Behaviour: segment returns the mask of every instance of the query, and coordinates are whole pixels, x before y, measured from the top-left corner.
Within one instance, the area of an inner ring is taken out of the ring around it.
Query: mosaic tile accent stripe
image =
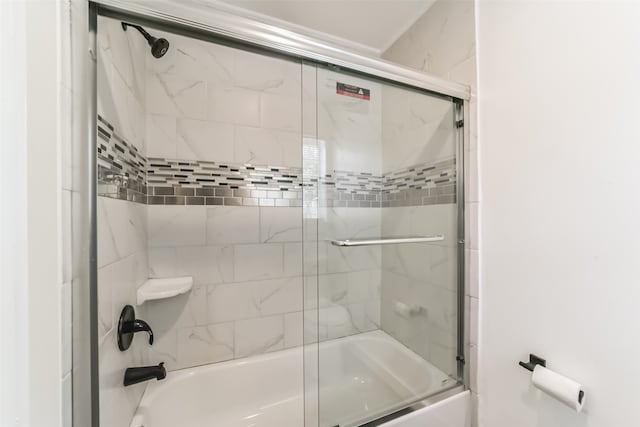
[[[110,123],[98,114],[97,162],[98,188],[98,195],[142,203],[146,203],[147,190],[146,185],[146,159],[138,151],[137,147],[127,142],[118,134]]]
[[[450,204],[456,202],[456,158],[451,158],[431,164],[416,165],[403,169],[385,174],[382,195],[382,207],[413,206],[439,204]]]
[[[149,158],[147,171],[148,204],[230,205],[235,206],[302,206],[302,172],[300,168],[249,165],[241,165],[208,161],[190,161]]]
[[[432,164],[421,164],[380,175],[364,172],[338,171],[304,182],[302,168],[224,163],[217,162],[156,158],[147,159],[138,152],[136,147],[126,142],[105,119],[98,116],[98,195],[149,204],[164,205],[207,205],[296,207],[303,206],[303,191],[308,196],[304,206],[337,207],[364,207],[371,208],[456,203],[456,166],[455,157]]]

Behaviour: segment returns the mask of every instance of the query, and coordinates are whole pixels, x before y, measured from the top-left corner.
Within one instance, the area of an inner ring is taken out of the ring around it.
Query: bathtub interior
[[[303,363],[303,351],[319,351],[330,375],[323,376],[323,365],[319,366],[320,385],[315,396],[306,396],[319,399],[319,427],[357,426],[405,407],[414,402],[455,386],[457,382],[382,331],[375,331],[354,336],[328,341],[316,346],[301,347],[243,359],[170,372],[166,380],[149,384],[130,427],[249,427],[304,426],[303,401],[304,386]]]

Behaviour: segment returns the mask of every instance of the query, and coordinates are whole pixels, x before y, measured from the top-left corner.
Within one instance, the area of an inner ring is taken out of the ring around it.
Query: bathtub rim
[[[338,346],[348,343],[356,343],[360,341],[370,341],[387,342],[394,346],[400,347],[407,357],[412,358],[416,357],[426,362],[434,368],[439,369],[416,354],[393,337],[381,330],[377,330],[329,340],[319,343],[314,343],[247,357],[183,368],[170,371],[165,381],[155,381],[148,384],[139,403],[129,427],[145,427],[146,414],[144,409],[154,401],[158,395],[164,393],[166,388],[190,379],[199,373],[207,373],[225,370],[230,368],[258,364],[285,357],[296,357],[296,353],[303,355],[305,351],[317,351],[317,345]],[[372,414],[356,421],[348,420],[342,420],[339,427],[367,427],[380,426],[414,412],[431,406],[467,390],[462,381],[458,380],[449,385],[425,395],[409,402],[405,400],[383,411],[384,414]],[[305,392],[304,387],[301,392]]]

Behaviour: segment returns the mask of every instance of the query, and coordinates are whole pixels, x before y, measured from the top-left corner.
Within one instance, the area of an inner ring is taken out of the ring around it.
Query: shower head
[[[137,29],[145,38],[151,48],[152,55],[156,58],[160,58],[164,56],[168,50],[170,45],[168,41],[164,38],[156,38],[152,36],[140,26],[123,22],[122,23],[122,27],[125,32],[129,26]]]

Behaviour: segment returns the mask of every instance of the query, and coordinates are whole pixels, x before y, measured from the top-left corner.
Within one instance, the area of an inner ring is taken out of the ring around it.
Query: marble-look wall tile
[[[284,330],[284,316],[279,315],[275,316],[242,320],[235,322],[235,356],[236,358],[254,355],[282,349],[284,348],[285,335]]]
[[[477,297],[480,292],[478,268],[479,249],[477,232],[478,216],[478,203],[481,199],[478,169],[477,146],[476,62],[475,47],[475,21],[473,1],[456,1],[438,0],[424,15],[382,55],[386,59],[442,77],[469,85],[471,89],[471,99],[465,109],[465,180],[466,198],[469,203],[465,206],[466,252],[466,294],[473,296],[475,307],[472,307],[468,298],[466,317],[470,319],[467,324],[477,323]],[[451,340],[451,335],[439,330],[440,335],[429,340],[432,344],[428,350],[432,361],[447,372],[446,367],[452,364],[451,354],[455,354]],[[385,290],[383,286],[383,328],[394,327],[394,323],[385,319]],[[471,378],[478,372],[470,354]],[[394,216],[394,211],[390,210],[384,213],[390,218]],[[441,218],[430,224],[443,224]],[[383,220],[385,225],[390,226],[391,221]],[[402,271],[396,265],[396,271]]]
[[[260,209],[260,241],[265,243],[276,242],[300,242],[302,239],[302,208],[289,207],[287,208],[274,208],[264,207]]]
[[[234,274],[235,280],[240,281],[258,280],[281,277],[284,271],[284,261],[283,244],[271,243],[269,244],[256,244],[238,245],[234,246]]]
[[[384,209],[382,216],[382,228],[384,235],[426,235],[443,234],[446,240],[437,243],[387,246],[382,249],[381,323],[382,329],[445,372],[455,374],[457,318],[457,216],[455,205],[440,205]],[[400,314],[394,309],[397,303],[406,305],[416,310],[412,315]]]
[[[300,346],[303,344],[303,315],[302,311],[298,312],[285,314],[284,321],[285,332],[284,339],[284,344],[285,348],[288,348]]]
[[[122,386],[124,371],[127,367],[144,365],[146,360],[146,354],[148,346],[147,342],[139,337],[133,341],[132,347],[126,352],[121,352],[117,347],[115,330],[112,330],[105,338],[99,348],[100,411],[100,419],[101,425],[124,427],[128,426],[138,405],[146,386],[143,382],[126,388]]]
[[[148,54],[148,47],[145,40],[135,31],[123,31],[120,21],[101,17],[98,24],[99,30],[97,35],[98,97],[98,113],[107,119],[122,132],[122,136],[144,153],[145,146],[145,112],[146,82],[145,59]]]
[[[324,166],[327,171],[340,170],[365,171],[375,174],[382,174],[382,86],[376,82],[347,75],[324,69],[317,69],[317,135],[320,149],[324,158]],[[338,82],[370,89],[371,93],[371,100],[358,99],[342,95],[336,93],[336,86]]]
[[[434,75],[475,86],[476,75],[475,58],[475,28],[474,1],[457,1],[439,0],[404,34],[383,54],[384,58]]]
[[[235,86],[246,89],[258,91],[270,94],[274,94],[294,97],[300,94],[301,71],[300,64],[294,61],[290,61],[266,56],[246,51],[234,50],[235,65],[233,77]]]
[[[193,160],[214,160],[220,162],[234,162],[234,129],[233,125],[226,123],[219,123],[202,120],[198,120],[178,118],[176,128],[176,153],[178,159]]]
[[[149,153],[156,157],[301,167],[300,135],[301,117],[300,103],[301,89],[301,63],[222,46],[173,34],[158,32],[171,40],[171,48],[161,60],[147,58],[146,112],[149,119],[146,133],[148,138],[159,138],[149,143]],[[164,123],[156,123],[159,118]]]
[[[261,241],[260,236],[260,224],[261,208],[255,207],[239,207],[218,206],[206,208],[206,237],[207,243],[216,245],[225,244],[257,243]]]
[[[158,278],[167,277],[192,276],[195,285],[202,285],[233,282],[233,246],[196,246],[149,248],[149,276]]]
[[[302,157],[301,142],[300,133],[275,129],[270,129],[258,127],[236,126],[235,130],[234,149],[234,162],[240,163],[274,165],[292,167],[301,167]]]
[[[302,310],[303,297],[302,292],[302,277],[291,278],[212,285],[208,287],[207,295],[208,309],[208,319],[209,323],[215,323],[288,313]]]
[[[147,311],[147,322],[154,328],[164,331],[174,330],[185,327],[201,326],[207,324],[207,290],[206,286],[196,286],[188,293],[179,295],[169,299],[150,301],[145,303]]]
[[[149,364],[158,364],[164,361],[166,370],[173,370],[178,369],[178,359],[177,328],[173,328],[166,331],[154,329],[154,344],[149,349]]]
[[[206,120],[207,116],[207,85],[206,81],[196,78],[191,78],[181,75],[152,70],[148,70],[146,76],[146,112],[149,113],[176,117],[202,120]]]
[[[98,219],[98,262],[98,266],[103,266],[138,252],[146,250],[147,230],[147,224],[145,216],[145,206],[115,199],[101,197],[97,199]]]
[[[206,243],[206,235],[205,230],[207,214],[206,210],[199,206],[158,206],[148,205],[147,212],[149,236],[148,241],[150,247],[187,246],[204,246]]]
[[[234,357],[234,323],[223,323],[221,324],[209,325],[205,326],[184,328],[178,330],[177,339],[177,350],[178,355],[176,363],[176,368],[196,366],[209,363],[213,363],[231,359]]]
[[[177,120],[175,116],[168,115],[150,114],[147,113],[145,121],[146,129],[145,137],[146,139],[146,158],[158,158],[177,159]]]
[[[401,169],[417,164],[432,163],[456,156],[456,141],[454,129],[454,109],[451,101],[428,96],[422,93],[392,86],[385,86],[381,89],[383,94],[382,107],[382,167],[385,172]]]
[[[297,243],[285,243],[283,246],[283,251],[284,265],[283,274],[285,277],[300,276],[303,274],[303,245],[302,241]]]

